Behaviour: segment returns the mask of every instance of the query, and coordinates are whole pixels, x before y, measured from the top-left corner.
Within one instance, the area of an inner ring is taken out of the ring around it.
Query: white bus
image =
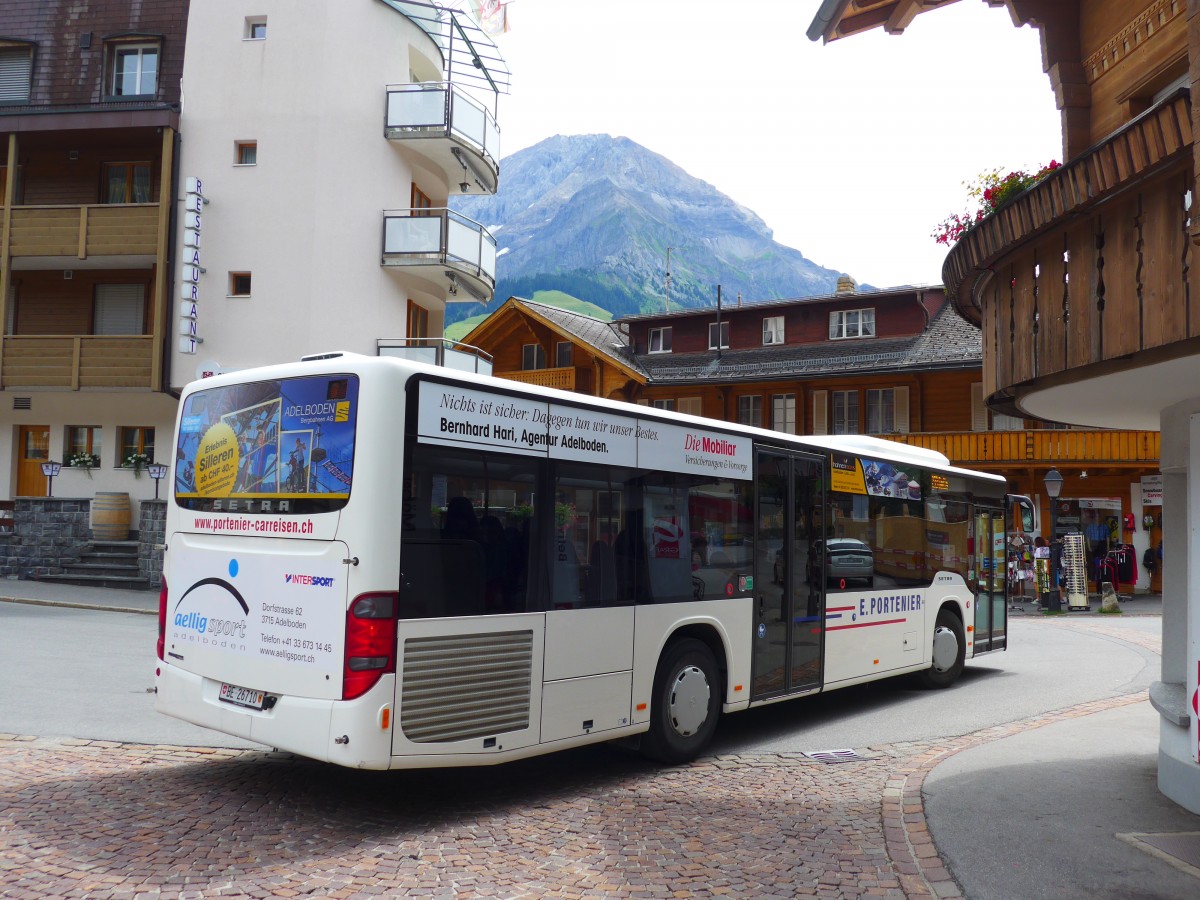
[[[799,437],[386,358],[333,353],[295,363],[222,375],[189,385],[181,397],[160,606],[156,708],[163,713],[231,735],[339,765],[377,769],[492,764],[594,742],[636,738],[649,756],[676,764],[702,753],[723,713],[907,673],[936,688],[953,684],[967,659],[1007,645],[1005,479],[952,467],[941,454],[867,437]]]

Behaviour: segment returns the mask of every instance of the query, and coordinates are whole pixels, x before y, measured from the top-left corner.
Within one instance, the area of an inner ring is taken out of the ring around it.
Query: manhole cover
[[[805,752],[804,755],[810,759],[827,764],[833,764],[856,761],[864,759],[854,749],[838,749],[832,750]]]

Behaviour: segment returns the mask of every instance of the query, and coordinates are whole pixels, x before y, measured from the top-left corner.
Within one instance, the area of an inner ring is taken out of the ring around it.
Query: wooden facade
[[[483,350],[493,357],[493,374],[525,383],[574,391],[590,395],[626,399],[636,391],[642,374],[626,360],[611,351],[618,340],[606,323],[512,296],[463,339],[465,343]],[[560,365],[560,346],[570,345],[569,365]],[[527,353],[541,364],[526,368]],[[527,348],[538,348],[532,354]]]
[[[0,15],[0,31],[9,49],[29,47],[28,98],[0,105],[0,360],[0,387],[76,390],[89,386],[161,391],[168,310],[168,250],[187,1],[141,5],[108,0],[92,4],[69,31],[44,4],[10,3]],[[145,305],[137,334],[98,333],[94,310],[98,286],[140,287]],[[155,78],[132,96],[119,96],[112,69],[115,49],[133,42],[154,55]]]
[[[1195,543],[1195,487],[1200,449],[1192,423],[1200,411],[1200,227],[1196,215],[1198,149],[1194,136],[1200,123],[1190,94],[1200,79],[1200,2],[1187,0],[987,0],[1008,10],[1012,24],[1032,26],[1040,35],[1043,67],[1061,115],[1064,166],[963,234],[944,262],[943,277],[951,303],[983,329],[983,391],[992,409],[1086,426],[1131,427],[1162,438],[1111,448],[1111,455],[1158,456],[1162,482],[1147,495],[1134,467],[1094,459],[1105,447],[1055,446],[1045,451],[1064,478],[1063,497],[1121,497],[1123,532],[1140,554],[1163,552],[1151,588],[1163,592],[1163,680],[1150,687],[1152,701],[1162,714],[1157,781],[1164,794],[1200,814],[1200,761],[1184,710],[1197,690],[1200,602],[1188,588],[1200,563],[1200,546]],[[918,14],[936,14],[937,0],[825,0],[807,34],[829,42],[875,27],[901,33]],[[949,111],[938,124],[971,128],[965,111]],[[976,65],[996,64],[982,53]]]
[[[997,418],[982,405],[982,364],[978,344],[959,360],[952,357],[979,334],[947,307],[941,288],[908,289],[880,292],[845,292],[824,297],[751,304],[720,311],[720,321],[728,325],[729,345],[720,352],[708,349],[709,327],[718,321],[717,309],[629,317],[615,326],[513,297],[463,340],[494,355],[494,374],[514,380],[801,434],[831,433],[833,393],[853,394],[858,400],[855,421],[842,423],[854,433],[867,433],[943,452],[955,464],[1006,476],[1013,492],[1044,496],[1043,478],[1052,466],[1063,468],[1069,496],[1128,497],[1130,482],[1159,471],[1159,434],[1152,431],[1053,428],[1037,420]],[[875,336],[858,340],[830,341],[830,313],[867,309],[875,311]],[[906,398],[889,431],[870,431],[866,395],[872,390]],[[783,343],[764,346],[764,318],[783,320]],[[670,328],[670,351],[651,352],[652,332]],[[564,341],[572,344],[573,366],[554,366],[556,347]],[[524,370],[528,346],[540,346],[544,367]],[[625,354],[598,346],[616,337],[628,343]],[[1049,508],[1043,498],[1042,521],[1049,520]]]

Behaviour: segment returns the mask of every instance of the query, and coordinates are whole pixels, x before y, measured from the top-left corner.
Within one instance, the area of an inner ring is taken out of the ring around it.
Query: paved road
[[[1116,840],[1115,833],[1151,826],[1164,830],[1200,830],[1200,820],[1165,802],[1150,783],[1157,721],[1139,692],[1157,675],[1160,619],[1018,619],[1011,623],[1015,649],[971,663],[963,680],[948,692],[926,693],[900,682],[861,687],[729,717],[722,723],[715,754],[690,766],[662,770],[616,748],[591,747],[492,769],[362,774],[258,750],[209,748],[234,741],[156,715],[146,688],[150,685],[156,624],[153,616],[0,604],[0,733],[0,811],[0,896],[101,898],[314,895],[323,896],[536,897],[927,897],[1032,898],[1180,898],[1200,895],[1200,880]],[[810,761],[799,750],[855,748],[865,759],[831,767]],[[1112,747],[1108,755],[1079,752],[1080,742]]]

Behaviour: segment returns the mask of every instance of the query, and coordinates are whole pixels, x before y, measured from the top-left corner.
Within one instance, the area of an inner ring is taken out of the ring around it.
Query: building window
[[[573,346],[571,342],[565,341],[556,343],[555,360],[556,367],[562,368],[571,367],[573,364]]]
[[[832,434],[858,434],[859,428],[858,391],[832,391]]]
[[[650,328],[648,345],[650,353],[667,353],[671,352],[672,346],[672,327],[662,327],[660,328]]]
[[[784,344],[784,316],[776,316],[774,317],[768,317],[763,319],[763,345]]]
[[[830,313],[829,328],[829,339],[834,340],[875,336],[875,311],[872,307],[868,309],[849,310]]]
[[[76,456],[86,454],[95,458],[99,457],[101,453],[101,446],[102,428],[91,426],[67,426],[66,431],[66,441],[64,458],[69,459]]]
[[[673,399],[656,399],[651,401],[652,408],[670,411],[674,411],[676,407],[676,401]]]
[[[246,17],[244,27],[244,40],[265,40],[267,32],[267,21],[266,17],[259,16],[257,17]]]
[[[878,434],[891,433],[895,431],[895,409],[894,394],[891,389],[872,389],[867,391],[867,434]]]
[[[699,416],[703,415],[702,406],[702,398],[698,397],[687,397],[678,399],[677,411],[691,415]]]
[[[152,203],[151,190],[151,165],[147,162],[103,163],[102,170],[102,202],[108,204]]]
[[[134,454],[142,454],[149,462],[154,460],[155,429],[151,427],[131,427],[125,426],[120,428],[120,444],[121,450],[118,462],[120,467],[125,465],[124,461]]]
[[[240,141],[235,144],[235,165],[244,166],[254,166],[257,162],[257,141]]]
[[[252,290],[252,273],[248,272],[229,272],[229,296],[234,297],[247,297],[251,296]]]
[[[159,50],[157,43],[138,44],[118,43],[109,46],[109,74],[108,85],[110,95],[116,97],[152,96],[156,93]]]
[[[415,339],[421,339],[429,337],[428,310],[410,300],[409,303],[408,330],[407,337]]]
[[[737,420],[739,424],[760,427],[762,423],[762,396],[739,396],[737,404]]]
[[[142,335],[144,327],[144,284],[102,284],[95,287],[92,333],[98,335]]]
[[[709,324],[709,343],[708,350],[729,348],[729,324],[726,320],[725,322],[715,322]]]
[[[527,371],[542,369],[546,367],[545,353],[543,347],[539,344],[527,344],[522,346],[522,370]]]
[[[796,399],[795,394],[778,394],[772,396],[772,429],[791,434],[796,434]]]
[[[414,215],[429,215],[429,213],[420,211],[432,209],[432,199],[414,184],[411,187],[411,207]]]
[[[30,100],[31,77],[33,56],[32,46],[0,46],[0,103],[24,104]]]

